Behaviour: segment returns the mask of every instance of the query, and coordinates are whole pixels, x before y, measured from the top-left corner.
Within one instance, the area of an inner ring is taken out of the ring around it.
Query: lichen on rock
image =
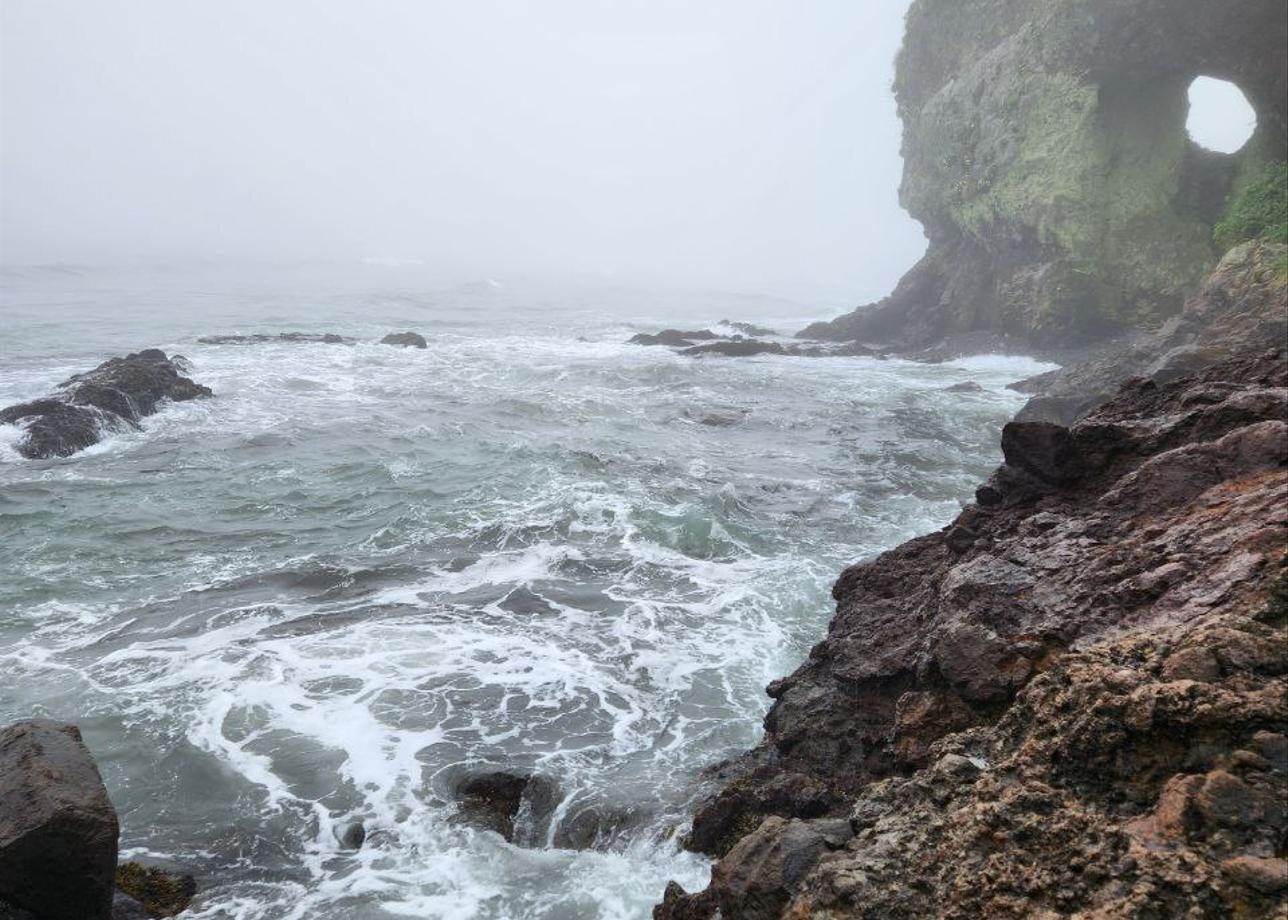
[[[895,90],[904,129],[902,203],[927,229],[929,252],[889,299],[829,323],[815,324],[804,335],[923,347],[943,336],[983,329],[1007,331],[1037,345],[1064,345],[1101,338],[1124,328],[1151,328],[1175,313],[1220,254],[1212,235],[1231,194],[1282,156],[1288,140],[1283,62],[1288,33],[1281,1],[1251,0],[1235,9],[1201,0],[1159,0],[1130,4],[1104,0],[916,0],[909,13],[905,42],[897,63]],[[1242,87],[1259,115],[1253,139],[1235,156],[1198,148],[1186,135],[1187,87],[1200,74],[1228,79]]]

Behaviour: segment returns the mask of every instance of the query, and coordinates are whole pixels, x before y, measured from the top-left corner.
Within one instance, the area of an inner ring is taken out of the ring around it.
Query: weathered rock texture
[[[720,772],[728,785],[696,816],[689,845],[721,857],[707,892],[690,897],[672,887],[659,918],[725,917],[1050,918],[1276,917],[1287,909],[1288,777],[1288,612],[1283,563],[1288,539],[1288,361],[1281,351],[1234,358],[1177,381],[1136,380],[1069,429],[1049,422],[1012,422],[1003,433],[1004,464],[949,527],[846,570],[834,588],[838,611],[826,638],[793,675],[770,686],[772,705],[762,746]],[[852,837],[835,829],[837,817],[848,818]]]
[[[141,352],[111,359],[93,370],[66,380],[52,396],[0,409],[0,424],[17,424],[25,427],[25,433],[17,448],[22,455],[31,459],[69,456],[99,441],[105,432],[138,426],[141,419],[156,412],[165,400],[182,401],[213,395],[211,390],[182,375],[184,364],[180,357],[171,358],[158,349],[147,349]]]
[[[1235,355],[1273,348],[1288,343],[1288,275],[1282,270],[1288,255],[1288,246],[1264,242],[1249,242],[1231,249],[1197,293],[1188,300],[1182,313],[1168,320],[1159,330],[1108,345],[1095,357],[1016,384],[1013,388],[1035,395],[1017,417],[1021,420],[1047,420],[1066,424],[1109,399],[1121,380],[1139,376],[1163,383],[1197,371]]]
[[[75,726],[40,720],[17,723],[0,731],[0,903],[6,902],[42,920],[104,920],[111,916],[117,855],[118,822],[99,773]]]
[[[1211,234],[1232,190],[1284,156],[1288,140],[1285,65],[1288,25],[1282,0],[1131,0],[917,0],[909,13],[905,43],[898,61],[895,90],[904,129],[902,203],[927,229],[929,252],[884,301],[801,333],[807,337],[848,339],[916,349],[955,334],[984,329],[1010,332],[1032,344],[1066,346],[1126,327],[1151,328],[1176,312],[1218,256]],[[1259,115],[1257,134],[1241,152],[1228,156],[1203,150],[1190,141],[1185,130],[1188,84],[1200,74],[1231,80],[1243,89]]]

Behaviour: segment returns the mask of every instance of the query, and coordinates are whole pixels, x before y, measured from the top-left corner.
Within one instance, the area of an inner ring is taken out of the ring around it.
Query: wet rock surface
[[[421,335],[411,331],[399,333],[389,333],[380,340],[381,344],[406,347],[412,347],[420,349],[428,348],[428,344],[425,338]]]
[[[333,333],[309,333],[293,331],[273,334],[231,334],[207,336],[197,339],[198,343],[210,345],[300,344],[353,344],[355,340]]]
[[[1020,918],[1277,917],[1288,906],[1278,874],[1288,840],[1288,641],[1288,588],[1283,569],[1288,537],[1288,358],[1278,350],[1236,357],[1173,381],[1133,380],[1070,428],[1047,422],[1012,423],[1003,438],[1005,463],[951,525],[847,570],[833,588],[838,610],[826,637],[797,671],[767,688],[774,700],[760,747],[715,772],[721,789],[696,815],[688,846],[720,857],[707,891],[691,895],[670,888],[656,916],[673,919],[723,917]],[[847,819],[854,838],[802,850],[801,827]]]
[[[639,333],[628,340],[628,344],[669,347],[688,357],[750,357],[760,355],[785,355],[799,357],[830,357],[883,356],[879,351],[856,342],[772,340],[764,337],[776,336],[775,331],[751,324],[724,320],[718,326],[736,331],[725,334],[707,330],[685,330],[667,329],[657,333]]]
[[[100,441],[104,432],[138,427],[141,419],[157,412],[165,400],[184,401],[213,395],[210,389],[184,376],[188,366],[180,356],[169,357],[156,348],[111,359],[91,371],[73,377],[61,384],[57,392],[49,397],[0,409],[0,424],[19,424],[26,430],[16,449],[26,458],[35,459],[69,456]]]
[[[96,766],[75,726],[44,720],[30,720],[0,729],[0,902],[44,920],[106,920],[111,916],[117,855],[118,821]]]
[[[481,829],[494,831],[513,843],[530,846],[537,842],[560,800],[558,785],[547,777],[498,771],[476,775],[465,780],[457,789],[461,821]]]

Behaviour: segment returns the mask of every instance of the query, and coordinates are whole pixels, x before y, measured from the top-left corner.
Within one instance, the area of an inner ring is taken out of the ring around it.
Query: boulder
[[[425,338],[419,334],[411,331],[399,333],[392,333],[388,334],[381,339],[379,343],[393,346],[412,347],[423,349],[427,348],[428,344]]]
[[[31,720],[0,729],[0,899],[35,914],[42,920],[107,920],[111,917],[117,856],[118,820],[94,762],[75,726],[44,720]]]
[[[181,373],[187,366],[182,356],[169,357],[159,349],[147,349],[141,352],[111,359],[93,370],[73,377],[61,384],[57,392],[49,397],[0,409],[0,424],[20,424],[26,429],[17,450],[30,460],[69,456],[99,441],[104,432],[137,426],[142,418],[155,413],[165,400],[184,401],[213,395],[209,388],[196,383]]]
[[[554,781],[542,776],[498,771],[471,776],[457,787],[457,796],[460,807],[459,816],[462,821],[478,828],[495,831],[512,843],[531,846],[537,843],[549,819],[560,802],[559,788]]]

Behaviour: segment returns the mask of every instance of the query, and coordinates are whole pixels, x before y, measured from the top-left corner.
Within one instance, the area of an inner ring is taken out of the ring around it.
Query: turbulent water
[[[997,460],[997,432],[1022,400],[1003,385],[1042,368],[1025,358],[979,358],[935,366],[857,358],[692,358],[622,343],[632,332],[741,319],[792,330],[828,311],[815,305],[724,295],[432,284],[393,266],[373,266],[342,279],[301,272],[23,270],[5,275],[0,406],[37,396],[110,355],[152,346],[183,353],[217,398],[175,405],[71,459],[33,462],[16,454],[17,429],[0,427],[0,722],[38,715],[79,722],[121,815],[124,852],[191,868],[203,884],[193,918],[645,918],[669,878],[702,887],[709,865],[675,846],[708,764],[755,743],[767,701],[763,685],[793,668],[822,633],[830,613],[829,585],[843,566],[946,522]],[[520,828],[519,846],[453,821],[453,791],[467,774],[498,769],[539,772],[558,781],[560,802],[549,828]],[[300,329],[360,337],[360,345],[198,345],[199,335]],[[420,330],[432,341],[425,351],[373,344],[386,331]],[[335,828],[363,820],[369,841],[356,853],[339,847]],[[966,379],[983,384],[981,392],[945,392]]]

